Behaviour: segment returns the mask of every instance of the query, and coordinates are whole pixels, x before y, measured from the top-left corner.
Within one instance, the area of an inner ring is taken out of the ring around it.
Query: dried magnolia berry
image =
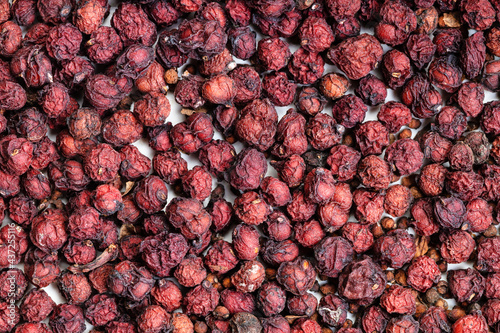
[[[370,155],[361,160],[358,166],[358,174],[360,178],[362,183],[367,187],[376,190],[380,190],[387,189],[389,185],[392,180],[392,173],[388,164],[383,160],[379,157],[374,155]]]
[[[291,196],[290,191],[287,185],[283,182],[275,178],[271,177],[267,177],[262,180],[261,187],[263,194],[264,199],[272,206],[284,206],[288,204],[291,200]]]
[[[123,48],[123,44],[119,36],[115,30],[110,27],[102,26],[99,27],[91,33],[90,38],[85,45],[88,56],[90,60],[99,64],[105,64],[110,62],[116,58]]]
[[[411,289],[407,288],[397,285],[393,285],[386,289],[381,297],[380,302],[381,306],[390,314],[411,314],[415,313],[416,309],[416,303],[415,298],[411,292]]]
[[[145,46],[141,44],[135,44],[126,48],[120,56],[116,60],[116,74],[119,76],[123,76],[128,77],[132,79],[137,79],[145,74],[145,73],[154,60],[154,49],[151,47]]]
[[[49,56],[59,61],[64,60],[70,59],[74,58],[80,49],[80,45],[82,41],[82,34],[76,27],[69,23],[64,23],[66,24],[61,24],[52,28],[48,33],[46,44],[47,51]]]
[[[224,74],[220,74],[211,78],[205,82],[201,88],[202,97],[211,103],[216,104],[223,104],[225,105],[230,104],[236,95],[236,91],[237,87],[234,81],[228,75]]]
[[[37,215],[32,221],[31,225],[30,240],[40,249],[48,252],[60,249],[66,241],[68,236],[66,229],[67,218],[63,211],[56,209],[50,209],[50,208]]]
[[[245,104],[251,102],[255,99],[259,98],[261,93],[261,81],[259,75],[255,69],[251,67],[243,66],[237,66],[234,70],[229,73],[229,77],[233,80],[236,86],[236,94],[234,98],[234,103],[238,105]]]
[[[146,307],[143,312],[139,315],[137,319],[137,323],[138,329],[142,332],[159,333],[170,328],[171,315],[164,310],[161,306],[155,305],[151,305]]]
[[[332,117],[326,114],[322,113],[318,113],[310,120],[306,129],[306,133],[313,148],[319,150],[324,150],[328,149],[332,147],[340,142],[345,129],[342,125],[338,125]]]
[[[0,54],[7,57],[12,56],[19,48],[21,44],[22,36],[22,32],[20,27],[15,23],[11,21],[6,21],[0,25],[1,32],[0,50]]]
[[[374,305],[367,308],[363,315],[361,320],[362,326],[365,332],[380,332],[384,331],[389,319],[390,319],[389,315],[380,306]]]
[[[147,15],[143,9],[139,4],[127,3],[120,4],[114,13],[111,22],[112,26],[119,32],[123,41],[126,46],[136,43],[140,43],[148,46],[152,46],[156,40],[157,34],[156,28],[153,22],[148,19]]]
[[[441,163],[447,160],[450,151],[453,145],[451,141],[443,137],[437,132],[432,131],[430,132],[426,132],[420,139],[420,145],[424,154],[424,157],[427,158],[436,163]]]
[[[362,78],[359,82],[358,86],[355,90],[357,96],[360,97],[365,104],[372,106],[378,105],[384,103],[387,96],[387,88],[385,84],[378,78],[371,74],[369,74]]]
[[[449,56],[445,56],[439,57],[434,59],[429,66],[428,70],[429,76],[430,81],[439,88],[443,89],[447,92],[452,93],[456,91],[459,87],[461,82],[462,75],[462,71],[458,64],[458,60],[455,56],[451,55]]]
[[[403,126],[407,126],[410,122],[412,118],[410,109],[403,104],[395,101],[391,101],[382,105],[379,112],[377,116],[379,121],[385,126],[390,133],[395,133],[399,131]]]
[[[119,314],[118,309],[117,301],[114,297],[103,294],[97,294],[92,297],[86,302],[85,317],[92,325],[97,326],[103,326],[114,320]]]
[[[279,106],[285,106],[291,104],[295,98],[296,91],[297,87],[296,84],[289,80],[284,72],[275,72],[265,76],[262,83],[262,86],[268,98],[274,105]]]
[[[355,127],[358,123],[362,123],[365,117],[367,110],[367,108],[359,97],[352,95],[346,95],[341,98],[336,102],[332,108],[332,112],[333,116],[339,124],[347,128],[351,128]]]
[[[317,267],[321,274],[331,277],[337,277],[348,264],[352,261],[354,252],[350,243],[345,239],[341,237],[329,237],[322,240],[314,249],[317,262]]]
[[[308,260],[299,257],[292,262],[285,262],[280,265],[277,274],[277,279],[280,284],[283,285],[286,290],[296,295],[301,295],[306,293],[313,285],[316,277],[316,273],[312,265]]]
[[[209,197],[211,192],[212,182],[212,178],[206,169],[206,168],[199,166],[195,166],[193,169],[186,172],[181,179],[182,186],[184,191],[189,197],[202,201]]]
[[[468,268],[469,269],[450,270],[447,275],[448,277],[448,281],[449,289],[451,293],[458,302],[464,302],[471,303],[476,301],[480,299],[484,291],[485,285],[485,279],[478,271],[474,269]]]
[[[479,242],[477,247],[477,251],[476,268],[481,271],[488,272],[498,272],[500,267],[500,256],[498,252],[496,247],[500,241],[500,237],[494,237],[492,238],[487,238]]]
[[[381,22],[379,22],[375,29],[375,36],[384,43],[385,43],[391,46],[395,46],[404,43],[409,36],[410,33],[416,29],[417,25],[417,19],[415,13],[403,3],[396,1],[388,1],[382,5],[380,10]]]
[[[31,283],[40,288],[46,287],[57,279],[60,273],[59,260],[56,254],[49,254],[37,248],[32,248],[26,253],[25,260],[25,273]]]
[[[326,103],[326,99],[322,96],[316,88],[312,87],[303,87],[298,95],[296,105],[297,109],[304,114],[313,116],[322,111]]]
[[[109,277],[108,284],[110,291],[118,296],[126,298],[135,301],[139,301],[145,298],[153,286],[154,282],[152,275],[145,267],[140,267],[131,262],[126,260],[121,262],[114,267],[114,270]]]
[[[401,87],[413,74],[411,67],[410,60],[404,53],[394,49],[385,54],[382,61],[381,66],[382,72],[386,81],[388,85],[391,89],[395,89]]]
[[[162,306],[167,312],[172,312],[177,309],[182,305],[182,300],[183,296],[178,286],[173,282],[169,280],[165,279],[160,279],[155,285],[151,291],[151,295],[155,303]]]
[[[170,201],[170,202],[166,209],[167,218],[174,227],[179,228],[181,232],[186,238],[191,239],[198,238],[207,232],[212,222],[210,215],[203,207],[202,203],[195,199],[190,199],[178,197]]]
[[[313,314],[316,310],[318,306],[318,302],[317,298],[310,293],[308,293],[301,295],[295,295],[288,297],[287,302],[287,306],[288,310],[291,314],[300,316],[304,315],[309,316]]]
[[[68,119],[68,126],[70,134],[77,140],[84,140],[96,135],[100,134],[101,130],[101,120],[99,115],[97,111],[91,108],[80,108],[75,113],[74,111]]]
[[[436,51],[437,47],[432,41],[430,37],[426,34],[423,33],[419,34],[413,34],[407,39],[406,46],[407,52],[410,58],[415,66],[420,69],[425,68],[427,64],[431,61]]]
[[[314,220],[310,220],[302,223],[295,223],[295,240],[301,245],[305,247],[313,247],[319,243],[325,236],[325,232],[323,230],[322,225],[318,221]]]
[[[417,74],[408,80],[403,87],[401,98],[403,103],[411,109],[413,115],[419,118],[428,118],[432,117],[438,113],[442,102],[442,98],[440,94],[423,75]]]
[[[84,274],[74,274],[68,271],[61,273],[58,282],[58,286],[59,290],[69,304],[81,304],[85,302],[90,296],[92,291],[88,280]]]
[[[472,2],[468,0],[460,4],[460,9],[463,11],[462,18],[469,26],[470,28],[478,30],[485,30],[491,26],[495,20],[495,11],[492,6],[490,2],[486,0],[482,0],[477,2]]]
[[[368,74],[382,59],[383,51],[379,41],[374,36],[366,34],[362,34],[360,35],[346,39],[336,46],[330,49],[328,56],[346,75],[349,79],[354,80],[360,79]]]
[[[14,82],[6,80],[0,80],[0,108],[7,110],[17,110],[22,108],[26,103],[27,98],[26,95],[26,91],[22,87],[22,86]]]
[[[319,86],[321,93],[325,96],[334,100],[338,99],[344,96],[350,86],[349,80],[344,76],[340,74],[334,73],[329,73],[324,76],[321,80]]]
[[[389,333],[405,332],[412,333],[417,333],[419,330],[419,323],[410,315],[403,315],[402,317],[396,318],[392,318],[388,323],[386,328],[386,332]]]
[[[264,245],[262,251],[262,257],[265,262],[270,264],[274,266],[279,266],[281,263],[295,260],[299,254],[299,249],[297,245],[290,240],[286,240],[281,242],[276,242],[272,240],[268,240]]]
[[[256,50],[256,33],[246,26],[231,28],[228,32],[228,37],[230,45],[231,52],[235,57],[243,60],[247,60],[255,54]],[[230,1],[226,3],[229,5],[232,2]]]
[[[423,315],[419,319],[420,329],[422,332],[429,333],[437,331],[435,330],[446,331],[450,331],[450,324],[448,318],[444,309],[436,306],[432,306],[425,311]]]
[[[411,208],[411,214],[413,218],[413,225],[415,229],[417,234],[425,236],[429,236],[439,231],[439,226],[436,221],[434,216],[433,207],[433,201],[429,198],[421,198],[416,200]]]
[[[332,197],[334,193],[335,189],[335,181],[332,174],[329,170],[322,168],[316,168],[311,171],[307,176],[305,180],[304,194],[307,199],[314,204],[319,203],[325,203],[329,201]]]
[[[214,130],[210,116],[204,113],[194,113],[184,123],[179,123],[173,127],[170,133],[173,145],[186,153],[193,153],[197,151],[205,144],[211,141],[214,134]]]
[[[436,262],[432,259],[426,256],[420,256],[413,261],[408,268],[407,275],[407,281],[410,286],[417,290],[421,292],[425,292],[440,280],[441,273]]]
[[[264,154],[255,149],[245,149],[239,153],[233,166],[229,171],[228,174],[229,183],[235,188],[243,191],[257,189],[260,185],[267,171],[267,163]]]
[[[377,155],[381,154],[383,149],[389,144],[389,133],[387,129],[380,122],[376,121],[369,121],[362,124],[358,127],[355,132],[356,140],[358,144],[363,155],[368,155],[373,154]]]
[[[376,299],[382,295],[387,281],[386,276],[382,269],[368,257],[365,257],[360,260],[352,263],[344,269],[339,278],[339,295],[349,300],[361,305],[369,305]]]
[[[472,237],[468,232],[461,230],[453,230],[448,233],[444,233],[440,234],[441,245],[440,246],[440,251],[441,255],[446,262],[451,263],[459,263],[467,261],[472,253],[475,247],[475,243]]]
[[[259,194],[253,191],[248,191],[243,194],[235,199],[234,205],[235,215],[243,222],[250,225],[258,225],[264,222],[267,218],[267,217],[271,212],[271,208],[263,199]]]
[[[416,249],[414,241],[414,237],[405,230],[397,229],[389,232],[376,240],[374,248],[376,253],[382,262],[396,269],[411,261],[415,253]]]
[[[80,333],[85,331],[86,327],[85,320],[82,308],[76,305],[68,304],[60,304],[55,307],[54,311],[51,316],[49,323],[52,329],[56,333],[61,333],[65,332]]]
[[[56,305],[49,295],[42,289],[31,289],[28,293],[23,300],[20,309],[20,313],[23,319],[24,320],[30,322],[39,322],[47,318],[50,314]]]
[[[288,67],[296,82],[304,84],[310,84],[314,83],[320,79],[323,74],[324,70],[324,62],[323,58],[319,54],[308,51],[304,48],[299,48],[293,55],[292,60],[288,63]]]
[[[264,67],[268,70],[278,70],[282,68],[287,64],[288,60],[291,56],[288,43],[278,38],[268,38],[266,39],[262,39],[258,44],[258,51],[257,49],[258,58]]]
[[[263,284],[257,294],[257,300],[256,298],[258,308],[263,312],[265,316],[269,317],[278,314],[284,310],[286,303],[286,298],[285,291],[275,282],[269,282],[264,284]]]

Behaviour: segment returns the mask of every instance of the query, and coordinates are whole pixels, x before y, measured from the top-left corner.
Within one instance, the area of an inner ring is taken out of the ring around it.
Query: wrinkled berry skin
[[[298,257],[297,259],[291,262],[285,262],[280,265],[277,274],[277,280],[285,289],[295,295],[304,295],[313,285],[316,277],[316,273],[312,265],[308,260]]]
[[[366,309],[363,315],[361,320],[362,326],[365,332],[382,332],[384,331],[390,317],[380,306],[374,305]]]
[[[203,207],[202,203],[199,200],[180,197],[177,197],[170,201],[166,209],[166,214],[169,221],[175,228],[179,228],[182,234],[188,239],[195,239],[200,237],[208,231],[212,222],[210,215]]]
[[[348,308],[347,302],[341,298],[330,294],[322,298],[319,303],[318,312],[324,322],[330,326],[339,327],[343,325],[347,318]]]
[[[466,302],[471,303],[476,301],[480,299],[484,291],[485,287],[485,279],[478,271],[474,269],[468,268],[469,269],[452,270],[448,272],[448,283],[450,291],[454,297],[458,302]]]
[[[365,257],[360,260],[352,263],[342,272],[339,278],[339,295],[360,305],[369,305],[376,299],[382,295],[387,281],[385,275],[379,265],[373,262],[371,258]]]
[[[314,249],[318,270],[324,275],[331,277],[337,277],[342,271],[353,259],[354,252],[350,243],[342,237],[329,237],[323,239]]]
[[[254,291],[258,289],[262,284],[264,280],[265,276],[264,266],[258,261],[254,260],[252,261],[247,261],[243,263],[238,271],[234,273],[231,277],[231,282],[235,287],[237,291],[249,293]]]
[[[63,246],[67,239],[68,235],[66,229],[67,217],[63,211],[56,209],[48,209],[34,218],[32,222],[32,228],[30,234],[31,241],[40,249],[49,252],[57,250]]]
[[[350,80],[357,80],[367,75],[382,59],[383,51],[379,41],[374,36],[366,34],[361,34],[361,35],[347,39],[329,50],[328,56],[346,75]]]
[[[259,187],[267,171],[267,163],[264,154],[255,149],[249,149],[247,148],[239,153],[233,166],[228,173],[229,184],[239,190],[244,191],[256,189]]]
[[[392,173],[388,164],[383,160],[379,157],[374,155],[370,155],[361,160],[358,166],[358,175],[362,182],[366,187],[371,188],[375,190],[383,190],[388,188],[390,183],[392,179]]]
[[[397,229],[389,232],[385,235],[376,240],[374,248],[381,261],[394,268],[400,268],[405,264],[411,261],[415,253],[416,249],[413,237],[406,230]]]
[[[145,267],[140,267],[131,262],[126,260],[121,262],[114,267],[114,270],[109,277],[108,282],[108,286],[111,292],[121,297],[125,297],[133,301],[139,301],[145,298],[153,286],[154,282],[152,275]]]
[[[316,168],[311,171],[306,177],[304,182],[305,184],[304,188],[304,192],[306,199],[313,203],[318,204],[326,203],[331,200],[334,194],[335,190],[335,181],[332,174],[329,170],[322,168]]]

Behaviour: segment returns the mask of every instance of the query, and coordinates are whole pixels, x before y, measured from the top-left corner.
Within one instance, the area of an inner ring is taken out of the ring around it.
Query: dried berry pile
[[[83,333],[87,322],[94,326],[93,333],[371,333],[376,332],[399,333],[500,333],[500,237],[497,231],[500,209],[500,101],[485,102],[485,90],[500,92],[500,29],[500,0],[231,0],[216,2],[201,0],[138,0],[118,3],[107,27],[103,23],[111,13],[108,0],[0,0],[0,221],[0,333]],[[171,99],[183,108],[184,122],[170,124]],[[57,305],[43,288],[55,283],[67,303]],[[142,139],[155,151],[151,159],[136,146]],[[189,169],[185,154],[197,157],[201,164]],[[368,112],[376,113],[378,121],[365,121]],[[276,107],[295,106],[279,116]],[[388,100],[388,88],[401,100]],[[469,269],[447,266],[468,262]],[[325,65],[336,65],[334,72],[325,71]],[[248,65],[236,64],[235,59],[247,60]],[[273,167],[278,177],[266,176]]]

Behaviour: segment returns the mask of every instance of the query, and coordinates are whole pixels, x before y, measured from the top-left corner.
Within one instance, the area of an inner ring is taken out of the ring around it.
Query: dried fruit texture
[[[365,117],[367,110],[367,108],[359,97],[352,95],[346,95],[335,102],[334,106],[332,108],[332,114],[338,123],[346,128],[351,128],[355,127],[358,123],[362,123]]]
[[[450,324],[445,311],[442,307],[433,306],[429,307],[419,319],[420,329],[422,332],[427,333],[436,332],[436,330],[443,331],[451,331]]]
[[[318,269],[320,273],[329,277],[337,277],[348,264],[352,261],[354,252],[350,243],[345,239],[341,237],[327,237],[322,240],[314,249]]]
[[[449,93],[453,93],[457,91],[461,83],[462,74],[462,70],[459,66],[459,61],[457,57],[453,55],[448,55],[435,58],[434,59],[429,66],[428,70],[429,78],[430,82],[439,88],[444,90]]]
[[[194,113],[184,122],[174,126],[170,132],[173,145],[186,153],[193,153],[199,150],[202,146],[210,141],[214,135],[214,131],[210,116],[204,113]]]
[[[400,131],[401,127],[406,126],[411,122],[412,118],[410,109],[403,104],[395,101],[391,101],[382,105],[379,112],[377,116],[379,121],[385,126],[390,133],[395,133]]]
[[[372,74],[368,74],[363,78],[359,81],[358,86],[355,90],[356,95],[361,98],[363,102],[367,105],[373,106],[378,105],[384,103],[387,96],[387,88],[384,82]]]
[[[398,1],[386,1],[380,9],[380,14],[381,20],[375,28],[375,36],[382,42],[391,46],[394,46],[402,44],[408,39],[410,33],[414,31],[417,27],[417,19],[415,13],[403,3]]]
[[[230,322],[232,332],[239,333],[243,333],[247,332],[252,333],[257,333],[262,331],[262,326],[259,319],[253,315],[249,313],[242,312],[234,315]]]
[[[319,150],[324,150],[328,149],[341,142],[342,136],[345,130],[345,128],[341,125],[336,124],[335,120],[330,116],[324,113],[317,113],[314,117],[310,119],[306,129],[306,133],[313,148]]]
[[[289,188],[287,186],[285,183],[273,177],[266,177],[261,184],[261,187],[265,201],[269,203],[270,205],[275,207],[284,206],[288,204],[292,200]]]
[[[452,270],[448,272],[448,281],[449,289],[452,294],[457,301],[471,303],[476,301],[480,299],[484,291],[485,287],[485,279],[478,271],[474,269],[468,268],[469,269]]]
[[[123,48],[123,44],[119,36],[115,30],[111,27],[102,26],[99,27],[91,33],[90,38],[85,45],[87,54],[90,60],[99,64],[105,64],[110,62],[116,58]]]
[[[101,74],[92,75],[86,82],[85,87],[85,98],[99,111],[103,111],[117,106],[122,99],[127,93],[127,78],[117,78]]]
[[[381,154],[384,149],[389,143],[389,133],[385,126],[381,123],[377,121],[368,121],[361,124],[355,131],[356,140],[361,151],[362,155],[369,155],[373,154],[377,155]]]
[[[111,22],[112,26],[118,31],[125,46],[131,45],[135,43],[139,43],[148,46],[152,46],[156,40],[157,34],[156,26],[148,18],[145,12],[139,4],[127,3],[120,3],[118,6],[112,17]]]
[[[368,307],[363,314],[361,321],[362,327],[365,332],[380,332],[384,331],[389,319],[390,319],[389,315],[380,307],[376,305]]]
[[[465,1],[460,4],[460,8],[462,12],[462,19],[468,24],[470,28],[477,30],[486,30],[494,23],[495,19],[495,11],[491,3],[487,0],[482,0],[477,2]]]
[[[77,28],[83,33],[89,35],[98,29],[103,22],[109,12],[109,5],[107,1],[95,0],[88,0],[80,3],[78,5],[75,12],[74,23]]]
[[[40,249],[48,252],[60,249],[66,241],[68,236],[66,230],[66,224],[67,218],[63,211],[56,209],[47,209],[47,210],[39,214],[32,220],[31,225],[30,240]]]
[[[418,74],[409,79],[403,87],[401,98],[402,102],[410,108],[413,115],[419,118],[428,118],[432,117],[438,113],[442,102],[442,98],[438,91],[431,85],[427,78],[426,78],[420,74]]]
[[[390,183],[392,180],[392,173],[389,165],[383,160],[379,157],[374,155],[370,155],[361,160],[358,166],[358,175],[362,182],[365,187],[370,188],[376,190],[383,190],[388,188]]]
[[[468,232],[461,230],[453,230],[446,234],[442,233],[440,236],[441,243],[440,250],[441,256],[449,263],[459,263],[467,261],[472,253],[475,247],[475,243],[472,237]]]
[[[429,64],[433,57],[436,51],[437,47],[432,41],[430,37],[426,34],[422,33],[423,34],[412,34],[408,39],[406,43],[406,47],[409,57],[412,61],[415,66],[419,69],[425,68]]]
[[[236,85],[234,81],[227,74],[221,74],[216,76],[212,77],[205,82],[201,88],[202,97],[211,103],[216,104],[220,104],[227,105],[232,103],[232,101],[236,95]]]
[[[376,299],[382,295],[387,281],[386,276],[378,264],[374,263],[371,258],[365,256],[359,260],[352,263],[343,271],[339,278],[339,295],[357,304],[365,306],[371,304]]]
[[[419,323],[413,319],[414,318],[410,315],[404,315],[404,316],[397,318],[392,318],[389,322],[386,328],[386,332],[389,333],[406,332],[411,333],[415,333],[419,331]]]
[[[396,269],[400,268],[405,264],[411,261],[415,254],[416,250],[416,246],[414,241],[414,237],[405,230],[397,229],[389,232],[381,237],[375,242],[374,249],[377,255],[382,262]]]
[[[7,80],[0,80],[0,108],[7,110],[16,110],[21,109],[25,105],[27,100],[26,91],[22,87],[22,86],[14,82]]]
[[[483,32],[479,31],[471,36],[465,40],[463,48],[463,52],[461,54],[461,63],[464,73],[467,78],[472,79],[478,76],[482,70],[483,66],[486,56],[486,51],[485,40]]]
[[[494,237],[485,239],[479,242],[477,248],[477,257],[475,266],[478,270],[486,272],[498,272],[500,269],[500,256],[498,252],[496,247],[500,241],[500,237]]]
[[[360,36],[349,38],[343,41],[336,46],[330,49],[328,56],[346,75],[350,80],[357,80],[367,75],[370,71],[374,69],[378,63],[382,60],[383,51],[379,41],[374,36],[366,34],[361,34]]]
[[[284,286],[285,289],[295,295],[304,295],[313,285],[316,277],[316,273],[312,265],[308,260],[299,257],[292,262],[285,262],[280,265],[277,274],[277,279],[280,284]]]
[[[82,34],[76,27],[69,23],[65,23],[54,27],[50,30],[49,30],[46,42],[47,51],[49,56],[59,61],[64,60],[70,60],[76,56],[79,51],[82,40]]]
[[[427,158],[436,163],[442,163],[447,160],[450,151],[453,145],[451,141],[443,137],[437,132],[432,131],[430,132],[426,132],[420,139],[420,145],[424,154],[424,157]]]
[[[485,133],[497,135],[500,134],[500,103],[496,101],[492,101],[485,104],[481,119],[481,127]]]
[[[331,73],[324,75],[320,82],[320,86],[319,86],[321,93],[325,96],[334,100],[338,99],[343,96],[344,96],[346,92],[350,86],[349,80],[344,76],[340,74],[334,73]]]
[[[381,297],[380,302],[381,306],[390,314],[414,314],[416,310],[416,303],[415,298],[409,288],[405,288],[401,286],[397,285],[393,285],[386,289]]]
[[[347,318],[348,308],[347,302],[341,298],[330,294],[325,296],[326,297],[321,298],[318,309],[318,313],[321,317],[323,321],[330,326],[341,327],[345,322]]]
[[[435,284],[439,281],[441,274],[438,266],[434,260],[426,256],[420,256],[413,261],[408,268],[407,275],[407,281],[409,285],[420,292],[424,292],[431,288]]]
[[[203,207],[200,201],[194,199],[190,199],[178,197],[173,199],[166,208],[167,217],[173,226],[180,229],[182,234],[189,239],[194,239],[201,236],[207,232],[212,222],[210,215]]]
[[[294,101],[297,89],[297,85],[293,81],[289,81],[285,72],[275,72],[265,76],[262,83],[262,87],[270,102],[277,106],[286,106],[290,104]]]
[[[411,214],[413,218],[413,222],[412,223],[418,235],[429,236],[439,231],[439,226],[436,221],[434,216],[433,207],[433,202],[431,198],[423,198],[416,200],[411,209]]]
[[[391,89],[396,89],[402,86],[413,74],[409,58],[402,52],[393,49],[385,54],[384,55],[381,65],[381,69],[385,79],[388,85]]]

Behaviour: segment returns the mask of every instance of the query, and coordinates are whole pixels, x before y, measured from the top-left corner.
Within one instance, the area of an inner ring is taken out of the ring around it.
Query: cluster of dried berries
[[[500,221],[500,101],[485,102],[485,91],[500,92],[500,0],[161,0],[119,1],[110,18],[111,26],[102,25],[111,13],[109,0],[0,0],[0,221],[5,222],[0,229],[0,333],[83,333],[90,324],[94,333],[374,333],[479,333],[500,332],[500,237],[496,229]],[[168,122],[174,100],[187,118],[176,124]],[[44,288],[54,284],[66,302],[57,305]],[[153,150],[149,156],[137,147],[141,141]],[[199,159],[199,165],[188,166],[186,154]],[[387,100],[389,88],[399,95],[398,101]],[[373,34],[360,32],[362,27],[373,27]],[[468,262],[468,268],[447,267]],[[367,112],[378,115],[368,121]]]

